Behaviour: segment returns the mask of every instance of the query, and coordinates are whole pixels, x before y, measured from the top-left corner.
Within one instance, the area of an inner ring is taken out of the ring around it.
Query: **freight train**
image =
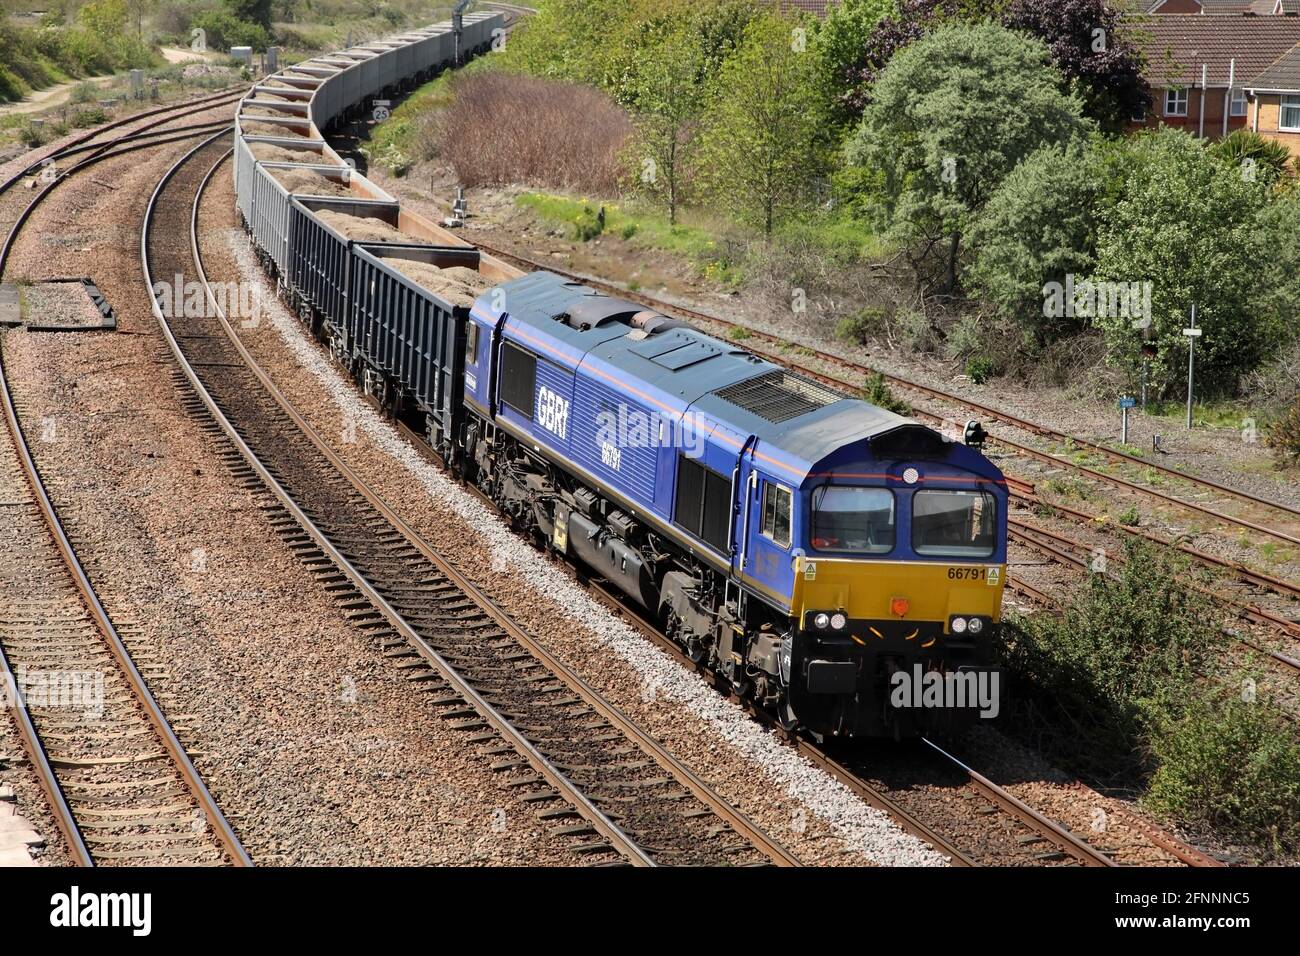
[[[234,169],[239,216],[278,291],[365,391],[422,433],[447,466],[475,486],[538,545],[585,566],[651,615],[692,659],[785,724],[825,736],[900,737],[959,729],[989,710],[987,698],[928,692],[995,680],[1007,551],[1006,480],[973,442],[954,441],[916,422],[844,395],[653,310],[547,272],[522,273],[409,210],[343,161],[321,136],[334,124],[452,65],[458,49],[449,23],[287,67],[254,86],[238,111]],[[460,49],[466,56],[486,52],[504,25],[499,14],[467,15]]]

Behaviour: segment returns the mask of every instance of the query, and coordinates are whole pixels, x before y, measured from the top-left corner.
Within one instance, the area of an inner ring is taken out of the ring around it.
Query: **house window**
[[[1188,115],[1188,104],[1189,98],[1187,89],[1168,89],[1165,94],[1164,115],[1169,116],[1184,117]]]
[[[1131,122],[1141,124],[1146,122],[1147,114],[1145,105],[1136,108],[1130,118]]]
[[[1247,111],[1247,98],[1244,90],[1233,90],[1232,95],[1230,109],[1230,115],[1234,117],[1241,117],[1246,115]]]
[[[791,489],[765,481],[764,486],[763,521],[763,534],[781,547],[789,547],[791,540],[791,519],[792,493]]]
[[[1281,103],[1279,129],[1285,131],[1300,131],[1300,95],[1284,95],[1281,99]]]

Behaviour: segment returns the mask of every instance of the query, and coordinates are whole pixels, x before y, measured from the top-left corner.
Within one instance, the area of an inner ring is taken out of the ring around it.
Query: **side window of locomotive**
[[[893,492],[887,488],[824,485],[814,490],[812,498],[812,521],[811,544],[816,550],[862,554],[887,554],[895,548],[896,526],[895,501]]]
[[[503,403],[527,419],[532,420],[533,414],[537,364],[537,357],[510,343],[506,343],[502,346],[498,383],[500,398]]]
[[[762,534],[783,548],[789,548],[791,541],[792,490],[770,482],[764,482],[763,517]]]
[[[990,494],[980,491],[944,490],[921,490],[914,493],[912,506],[913,547],[917,554],[969,558],[988,558],[996,549],[997,507],[996,499]]]
[[[465,361],[467,365],[472,365],[476,363],[478,349],[480,329],[478,325],[471,321],[468,326],[466,341]]]
[[[720,552],[726,553],[730,551],[728,536],[732,503],[730,480],[683,454],[679,455],[674,513],[675,523]]]

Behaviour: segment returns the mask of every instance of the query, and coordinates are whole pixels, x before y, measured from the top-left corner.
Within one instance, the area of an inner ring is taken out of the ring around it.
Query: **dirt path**
[[[83,82],[88,82],[96,86],[104,86],[116,79],[112,74],[80,80],[69,81],[46,89],[34,92],[22,101],[0,105],[0,116],[36,113],[62,104],[68,101],[76,87]]]

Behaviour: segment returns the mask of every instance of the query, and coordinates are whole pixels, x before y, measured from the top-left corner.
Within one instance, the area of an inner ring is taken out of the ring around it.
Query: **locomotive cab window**
[[[791,542],[792,491],[788,488],[769,482],[764,482],[763,513],[762,534],[783,548],[788,548]]]
[[[501,402],[531,421],[533,416],[537,366],[537,357],[510,343],[504,343],[501,350],[498,385]]]
[[[918,554],[969,558],[988,558],[995,551],[997,509],[996,500],[990,493],[980,491],[946,490],[920,490],[913,495],[912,510],[913,548]]]
[[[818,550],[862,554],[885,554],[894,550],[896,533],[895,497],[892,491],[885,488],[854,486],[823,485],[814,490],[812,498],[812,547]]]
[[[465,361],[467,365],[472,365],[476,363],[478,349],[480,328],[475,322],[469,321],[467,330],[465,352]]]
[[[679,455],[674,514],[674,523],[720,552],[727,553],[731,550],[728,540],[732,502],[730,480],[685,455]]]

